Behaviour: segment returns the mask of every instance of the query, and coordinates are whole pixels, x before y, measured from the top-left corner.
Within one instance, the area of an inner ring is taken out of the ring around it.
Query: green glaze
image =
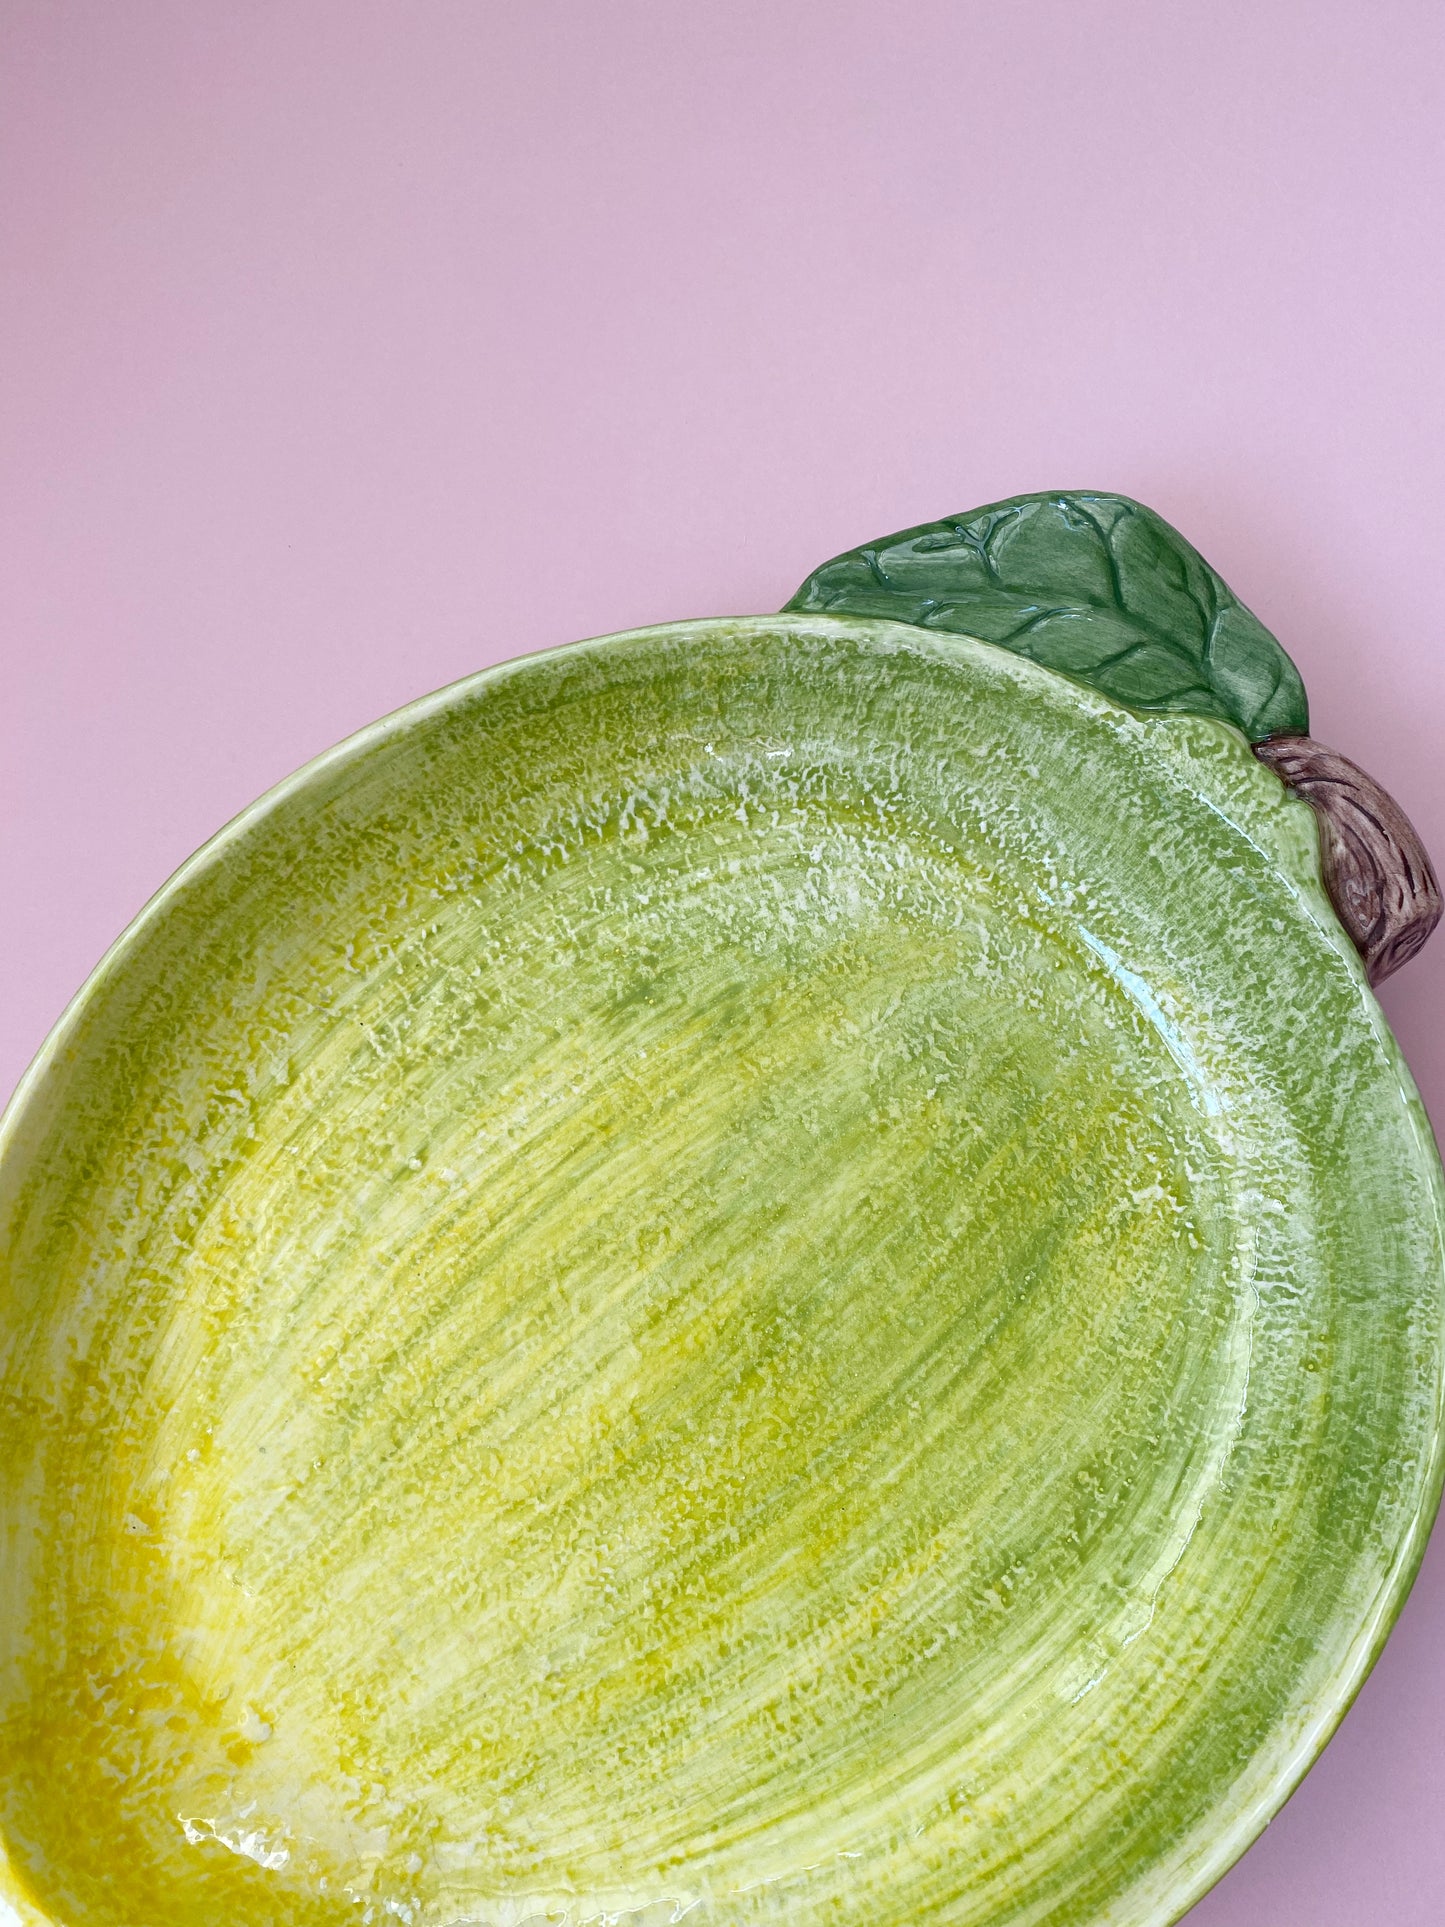
[[[983,638],[1075,678],[1138,711],[1195,713],[1232,723],[1252,741],[1308,733],[1308,707],[1301,678],[1281,646],[1190,544],[1155,512],[1125,496],[1079,491],[1025,495],[904,531],[838,556],[815,571],[787,606],[792,611],[845,613],[907,621],[931,629]]]
[[[788,1922],[790,1927],[1142,1927],[1174,1920],[1250,1842],[1325,1741],[1386,1635],[1418,1560],[1440,1488],[1442,1213],[1439,1161],[1408,1074],[1318,883],[1314,820],[1219,722],[1138,716],[1001,648],[888,622],[788,615],[648,630],[513,663],[411,707],[302,771],[195,857],[100,966],[25,1083],[2,1129],[0,1665],[0,1888],[26,1927],[287,1927],[287,1923]]]

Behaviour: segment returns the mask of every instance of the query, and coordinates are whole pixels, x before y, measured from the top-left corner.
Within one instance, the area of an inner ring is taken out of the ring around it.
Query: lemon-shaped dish
[[[34,1065],[4,1123],[0,1890],[24,1927],[277,1927],[279,1923],[770,1922],[869,1927],[1170,1922],[1242,1851],[1320,1749],[1370,1665],[1416,1567],[1440,1487],[1442,1224],[1439,1162],[1413,1085],[1321,884],[1315,818],[1223,721],[1141,714],[989,643],[868,617],[806,613],[660,627],[516,661],[412,706],[323,757],[242,816],[185,867],[106,958]]]

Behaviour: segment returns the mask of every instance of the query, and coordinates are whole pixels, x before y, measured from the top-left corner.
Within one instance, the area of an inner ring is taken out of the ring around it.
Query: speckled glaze
[[[1420,1555],[1441,1484],[1442,1216],[1439,1162],[1413,1086],[1320,884],[1314,819],[1223,723],[1139,716],[989,644],[863,618],[795,615],[658,628],[512,663],[414,706],[311,765],[194,858],[102,964],[25,1082],[2,1128],[0,1889],[25,1927],[284,1927],[284,1923],[789,1922],[791,1927],[1163,1927],[1247,1846],[1322,1746],[1384,1639]]]

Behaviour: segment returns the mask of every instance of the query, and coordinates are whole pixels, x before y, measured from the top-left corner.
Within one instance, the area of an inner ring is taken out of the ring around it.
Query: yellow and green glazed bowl
[[[1378,1652],[1421,1556],[1441,1483],[1442,1187],[1428,1121],[1321,878],[1317,820],[1226,719],[1142,712],[997,642],[861,613],[802,609],[780,616],[677,624],[517,660],[421,701],[322,757],[230,825],[179,873],[101,963],[22,1084],[0,1137],[0,1522],[0,1917],[31,1927],[318,1927],[332,1923],[785,1922],[802,1927],[1154,1927],[1177,1918],[1251,1841],[1322,1747]]]

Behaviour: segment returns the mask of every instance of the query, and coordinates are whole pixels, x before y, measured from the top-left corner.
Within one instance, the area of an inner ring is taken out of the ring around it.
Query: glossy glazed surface
[[[1397,1607],[1436,1497],[1441,1309],[1439,1165],[1412,1086],[1318,885],[1312,818],[1222,725],[1141,719],[990,646],[877,622],[795,616],[647,631],[508,666],[407,711],[304,772],[201,855],[100,971],[7,1121],[3,1645],[4,1836],[21,1917],[82,1923],[663,1920],[1166,1922],[1245,1846],[1327,1734]]]
[[[895,533],[833,558],[812,573],[787,605],[790,610],[847,614],[914,622],[930,630],[983,638],[1085,683],[1138,712],[1198,714],[1231,723],[1253,741],[1308,731],[1308,704],[1300,675],[1281,645],[1190,543],[1156,512],[1131,498],[1094,490],[1054,491],[1015,497]]]

